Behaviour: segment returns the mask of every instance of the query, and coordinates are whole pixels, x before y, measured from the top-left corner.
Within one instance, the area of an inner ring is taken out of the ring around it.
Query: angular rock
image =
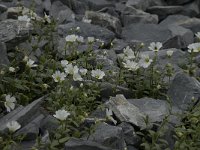
[[[8,44],[13,46],[13,47],[18,44],[28,39],[26,38],[28,37],[31,30],[31,28],[30,26],[26,26],[26,22],[22,21],[12,20],[13,19],[9,19],[7,20],[1,21],[0,24],[0,42],[5,42],[7,45],[8,47]]]
[[[115,116],[122,122],[127,122],[132,124],[141,128],[146,128],[144,120],[145,116],[139,109],[139,108],[135,106],[128,102],[128,100],[122,95],[116,95],[116,97],[111,97],[109,101],[107,103],[108,107],[112,110]]]
[[[181,114],[182,112],[178,108],[173,106],[170,108],[170,104],[167,102],[163,100],[154,99],[150,98],[142,98],[140,99],[128,99],[129,102],[140,109],[143,113],[149,117],[149,123],[157,123],[162,122],[165,117],[169,115],[170,109],[171,109],[171,111],[172,115],[170,115],[169,122],[175,124],[176,124],[180,123],[180,119],[174,115]]]
[[[42,114],[38,116],[25,126],[19,130],[15,133],[15,136],[24,135],[25,135],[24,139],[22,139],[28,141],[35,140],[39,134],[40,123],[42,120],[43,118],[44,120],[44,115]]]
[[[163,20],[165,18],[169,15],[177,14],[181,12],[184,8],[181,6],[151,6],[153,7],[149,7],[146,11],[152,14],[155,14],[159,16],[159,20]]]
[[[197,100],[199,99],[200,95],[200,85],[199,81],[192,77],[184,73],[180,73],[175,76],[175,77],[169,88],[168,93],[169,97],[171,98],[172,104],[176,106],[182,110],[186,110],[194,105]],[[194,101],[193,99],[194,97]]]
[[[8,9],[7,6],[0,4],[0,13],[2,13],[6,11]]]
[[[119,18],[119,14],[118,13],[114,7],[106,7],[102,9],[98,11],[98,12],[110,14],[110,15],[115,17],[118,18]]]
[[[194,42],[194,36],[193,32],[189,29],[184,28],[180,26],[172,25],[173,26],[169,26],[168,28],[171,32],[172,36],[172,38],[165,43],[164,47],[167,48],[173,48],[171,47],[179,49],[183,48],[187,48],[188,45]]]
[[[150,4],[149,5],[149,0],[128,0],[126,4],[126,6],[132,6],[136,8],[136,9],[140,9],[145,11],[149,6]]]
[[[97,126],[93,134],[90,135],[88,140],[99,143],[107,147],[109,147],[113,149],[123,150],[124,148],[124,139],[123,135],[122,128],[114,126],[109,125],[105,123],[101,123],[101,124]]]
[[[122,26],[120,20],[117,18],[105,13],[101,13],[92,11],[86,11],[85,16],[88,20],[89,19],[93,21],[90,23],[97,25],[101,25],[99,26],[105,27],[114,32],[118,35],[120,35],[122,30]]]
[[[166,2],[170,5],[179,5],[188,3],[194,1],[192,0],[166,0]]]
[[[134,129],[131,124],[124,122],[122,122],[122,123],[118,125],[118,126],[122,128],[124,136],[124,137],[126,144],[127,145],[131,145],[138,146],[140,144],[141,140],[141,138],[136,134]]]
[[[159,16],[150,14],[138,9],[136,9],[133,7],[129,7],[131,6],[127,7],[126,7],[123,11],[121,15],[122,24],[125,26],[127,26],[134,23],[148,23],[157,24],[158,22],[158,17]]]
[[[0,132],[4,132],[5,131],[7,127],[6,126],[7,123],[14,120],[14,121],[18,121],[21,125],[22,127],[29,123],[32,120],[37,116],[40,115],[40,111],[39,111],[41,103],[42,103],[45,98],[45,97],[46,96],[42,97],[37,100],[36,100],[29,104],[25,107],[23,107],[21,106],[13,111],[6,115],[2,118],[0,120]]]
[[[65,37],[65,36],[69,35],[71,28],[77,29],[75,28],[80,27],[80,32],[77,34],[80,35],[86,38],[89,37],[93,37],[97,39],[103,40],[106,44],[107,43],[111,42],[114,38],[115,37],[114,33],[107,29],[103,28],[99,26],[86,23],[80,22],[73,22],[75,23],[70,23],[62,25],[59,25],[58,28],[58,33],[61,37]]]
[[[178,15],[173,15],[169,16],[159,24],[162,26],[176,25],[181,26],[183,27],[191,30],[195,33],[196,33],[200,31],[200,19],[196,18],[189,18],[188,16]]]
[[[199,13],[200,15],[200,6],[199,8],[200,1],[196,0],[196,1],[191,2],[193,3],[189,3],[183,6],[184,8],[181,13],[182,14],[186,16],[193,17],[197,17],[198,15]]]
[[[5,65],[8,65],[9,63],[8,56],[7,55],[7,51],[5,43],[0,42],[0,68]]]
[[[59,1],[56,1],[52,3],[50,11],[50,14],[59,24],[64,23],[70,22],[74,21],[75,17],[75,15],[72,10],[65,5],[63,5],[63,3]]]
[[[114,150],[114,149],[103,146],[101,144],[94,142],[86,140],[79,139],[74,138],[70,139],[66,144],[65,142],[65,149],[63,150]]]
[[[82,2],[86,4],[89,8],[89,10],[93,10],[96,11],[106,7],[110,7],[114,6],[112,3],[106,0],[100,0],[102,1],[98,0],[81,0]]]

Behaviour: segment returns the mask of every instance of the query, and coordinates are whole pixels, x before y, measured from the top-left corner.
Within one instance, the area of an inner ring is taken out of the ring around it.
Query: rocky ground
[[[80,32],[76,33],[84,38],[91,37],[104,41],[103,49],[98,42],[93,47],[97,53],[106,52],[106,57],[102,57],[101,53],[97,55],[96,62],[102,61],[104,70],[114,72],[119,70],[118,57],[123,53],[123,49],[128,45],[133,48],[144,43],[140,53],[147,53],[151,56],[153,52],[148,50],[149,44],[153,42],[160,42],[164,45],[158,53],[158,57],[156,65],[159,68],[163,68],[168,62],[166,51],[170,50],[174,51],[169,62],[174,66],[174,73],[171,79],[166,93],[171,99],[171,112],[169,112],[169,103],[163,98],[156,99],[145,96],[137,99],[132,96],[134,92],[125,85],[117,85],[117,94],[111,89],[116,86],[111,82],[102,82],[100,85],[101,93],[100,97],[104,103],[102,104],[112,109],[113,117],[118,123],[106,122],[101,122],[90,135],[79,138],[72,138],[65,143],[64,150],[134,150],[141,149],[142,137],[135,133],[140,129],[144,130],[152,127],[147,127],[143,118],[148,115],[150,123],[161,123],[168,115],[168,131],[164,138],[168,143],[170,149],[173,149],[175,141],[173,137],[174,128],[181,123],[181,118],[176,115],[182,115],[191,108],[199,104],[200,96],[200,84],[199,80],[200,74],[200,55],[195,55],[196,72],[191,76],[181,67],[188,63],[188,45],[197,42],[198,38],[194,35],[200,31],[200,0],[34,0],[36,19],[40,20],[45,13],[55,20],[57,24],[56,33],[56,41],[54,41],[57,52],[63,54],[59,51],[65,47],[65,38],[72,28],[80,27]],[[33,47],[26,41],[31,33],[33,26],[27,26],[26,23],[18,21],[19,11],[19,4],[25,6],[27,13],[32,7],[33,2],[30,0],[0,0],[0,63],[2,67],[11,64],[9,53],[16,47],[29,51],[31,57],[36,58],[43,53],[42,51],[48,41],[41,42],[37,51],[31,52]],[[0,108],[0,131],[5,132],[7,122],[14,120],[18,121],[22,126],[15,134],[17,135],[26,134],[26,138],[22,141],[20,150],[27,150],[35,144],[35,140],[39,134],[45,138],[47,131],[50,133],[58,127],[58,121],[40,106],[49,95],[43,95],[43,97],[33,101],[27,105],[19,105],[16,109],[6,114],[2,104]],[[106,112],[100,109],[96,109],[86,118],[84,122],[87,126],[93,124],[97,119],[102,120],[106,119]],[[86,50],[85,43],[78,48],[80,53]],[[6,94],[1,91],[1,95]]]

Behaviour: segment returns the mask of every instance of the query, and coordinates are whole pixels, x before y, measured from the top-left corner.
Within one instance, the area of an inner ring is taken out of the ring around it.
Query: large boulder
[[[121,23],[119,19],[108,14],[104,13],[97,12],[91,11],[86,11],[85,16],[86,18],[91,20],[92,22],[90,23],[97,25],[101,25],[99,26],[105,27],[114,32],[118,35],[120,35],[122,30]]]
[[[65,144],[65,149],[63,150],[117,150],[115,149],[114,149],[106,147],[99,143],[95,142],[94,142],[87,140],[73,138],[71,139],[67,142]]]
[[[151,6],[153,7],[149,7],[147,10],[148,13],[149,11],[149,13],[158,15],[160,20],[162,20],[168,16],[169,15],[177,14],[181,12],[184,8],[181,6]]]
[[[126,26],[127,26],[133,23],[148,23],[157,24],[158,22],[158,17],[157,15],[153,15],[145,12],[143,11],[130,6],[128,7],[127,7],[122,11],[121,16],[121,20],[123,25]]]
[[[63,5],[63,3],[59,1],[56,1],[52,3],[50,11],[50,15],[59,23],[65,23],[70,22],[75,20],[75,15],[71,9],[65,5]]]
[[[94,133],[89,136],[88,140],[99,143],[107,147],[109,147],[113,149],[124,150],[124,138],[122,130],[122,128],[116,126],[112,126],[105,123],[102,123],[98,125],[95,130]]]
[[[139,108],[133,105],[129,102],[128,101],[123,95],[116,95],[116,97],[111,97],[109,101],[107,103],[108,106],[113,112],[116,117],[117,118],[122,122],[127,122],[132,124],[141,128],[146,128],[146,126],[144,120],[145,115],[143,113]]]
[[[170,86],[168,92],[169,97],[171,98],[172,104],[183,110],[186,110],[194,105],[198,100],[200,96],[200,85],[199,81],[192,77],[184,73],[181,73],[177,74]]]

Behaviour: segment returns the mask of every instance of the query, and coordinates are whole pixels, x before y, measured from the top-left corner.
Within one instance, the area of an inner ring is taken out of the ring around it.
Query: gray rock
[[[36,139],[39,134],[40,123],[42,120],[43,118],[44,120],[44,115],[42,114],[38,116],[25,126],[19,130],[13,135],[16,136],[23,135],[25,136],[23,140],[29,141],[34,140]]]
[[[132,6],[136,8],[136,9],[140,9],[145,11],[149,6],[150,5],[149,1],[150,2],[149,0],[128,0],[126,4],[126,6]]]
[[[8,65],[9,63],[8,56],[7,55],[7,51],[5,43],[0,42],[0,68],[5,65]]]
[[[45,11],[49,12],[51,8],[51,4],[52,6],[51,1],[52,0],[44,0],[43,3],[43,7]]]
[[[139,108],[135,106],[128,102],[128,100],[122,95],[116,95],[116,97],[111,97],[109,101],[107,103],[108,107],[112,110],[115,116],[122,122],[127,122],[132,124],[141,128],[146,128],[144,120],[145,116],[140,110]]]
[[[141,138],[136,134],[134,129],[131,124],[124,122],[122,122],[122,123],[118,125],[118,126],[122,128],[123,132],[126,145],[131,145],[138,146],[140,144],[141,140]]]
[[[195,78],[191,77],[188,75],[184,73],[180,73],[178,74],[177,74],[170,86],[168,92],[169,97],[171,98],[172,104],[183,110],[187,110],[189,107],[193,106],[200,96],[200,84]],[[195,98],[194,99],[194,100],[191,99]]]
[[[91,19],[93,21],[90,23],[97,25],[101,25],[99,26],[105,27],[112,31],[116,33],[116,35],[120,35],[122,30],[122,28],[121,23],[119,19],[115,17],[105,13],[96,12],[92,11],[86,11],[85,16],[87,19]]]
[[[118,13],[114,7],[106,7],[102,9],[98,11],[98,12],[110,14],[110,15],[115,17],[118,18],[119,18],[119,14]]]
[[[128,99],[129,102],[140,109],[143,113],[149,117],[149,123],[157,123],[162,122],[165,117],[169,115],[170,109],[171,109],[171,111],[172,115],[170,115],[169,120],[169,122],[175,124],[179,124],[180,122],[180,118],[176,117],[176,115],[180,115],[182,112],[178,108],[173,106],[170,108],[170,104],[167,102],[163,100],[154,99],[150,98],[143,98],[139,99]]]
[[[130,44],[121,39],[115,39],[111,42],[113,43],[113,48],[112,46],[111,50],[114,50],[116,54],[123,53],[123,49],[129,45]]]
[[[147,10],[148,13],[149,11],[149,13],[158,15],[160,20],[164,19],[165,18],[169,15],[177,14],[181,12],[184,8],[181,6],[151,6],[153,7],[149,7]]]
[[[111,7],[115,5],[110,2],[106,0],[100,0],[102,1],[98,0],[81,0],[82,2],[86,4],[89,8],[89,10],[93,10],[96,11],[106,7]]]
[[[124,139],[123,135],[122,128],[114,126],[109,125],[105,123],[102,123],[98,125],[95,130],[94,133],[89,136],[88,140],[99,143],[107,147],[109,147],[113,149],[124,150]]]
[[[189,29],[184,28],[180,26],[172,25],[173,26],[169,26],[168,28],[171,32],[172,36],[172,38],[165,43],[164,47],[167,48],[173,48],[171,47],[179,49],[183,48],[187,48],[188,45],[194,42],[194,36],[193,32]]]
[[[133,7],[129,7],[131,6],[127,7],[123,10],[123,11],[121,15],[121,19],[124,26],[127,26],[134,23],[148,23],[157,24],[158,22],[158,17],[159,16],[150,14],[138,9],[136,9]]]
[[[6,11],[7,11],[7,6],[0,4],[0,13],[2,13]]]
[[[73,138],[71,139],[67,142],[65,144],[65,150],[114,150],[114,149],[103,146],[101,144],[94,142],[86,140],[79,139]]]
[[[44,97],[42,97],[37,100],[36,100],[29,104],[25,107],[23,107],[21,106],[13,111],[6,115],[2,118],[0,120],[0,132],[4,132],[5,131],[7,127],[6,126],[7,123],[14,120],[14,121],[18,121],[21,125],[22,127],[29,123],[29,122],[35,118],[36,118],[36,116],[40,115],[40,106],[44,99],[45,99],[45,95]]]
[[[65,5],[63,5],[63,3],[59,1],[56,1],[52,3],[50,11],[50,15],[60,24],[74,21],[75,19],[75,15],[72,10]]]
[[[58,28],[58,33],[61,37],[65,37],[65,36],[69,35],[71,28],[75,28],[80,27],[80,32],[78,33],[77,34],[82,36],[86,38],[89,37],[96,37],[94,38],[102,40],[106,43],[107,43],[111,42],[114,38],[115,37],[114,33],[107,29],[103,28],[99,26],[86,23],[80,22],[73,22],[75,23],[70,23],[62,25],[59,25]]]
[[[193,17],[197,17],[198,15],[199,13],[200,15],[200,9],[198,5],[199,3],[200,5],[200,1],[196,0],[196,1],[191,2],[193,3],[189,3],[183,6],[184,8],[181,13],[182,14],[186,16]]]
[[[186,16],[178,15],[171,15],[173,16],[169,16],[159,24],[162,26],[175,25],[181,26],[183,27],[191,30],[195,33],[200,31],[200,19],[196,18],[190,18]]]
[[[166,2],[170,5],[179,5],[191,2],[194,0],[166,0]]]
[[[7,20],[1,21],[0,24],[0,42],[5,42],[7,45],[8,47],[8,44],[13,46],[13,47],[18,44],[28,39],[26,38],[28,37],[31,30],[31,24],[30,26],[26,26],[26,22],[22,21],[12,20],[13,19],[9,19]]]
[[[138,149],[132,146],[129,146],[128,144],[127,149],[128,150],[138,150]]]
[[[128,26],[124,28],[123,27],[122,35],[123,39],[130,41],[131,40],[136,40],[144,42],[147,46],[148,45],[152,42],[156,42],[154,41],[165,43],[165,41],[166,41],[171,38],[171,32],[166,28],[164,28],[160,26],[153,24],[132,24]]]

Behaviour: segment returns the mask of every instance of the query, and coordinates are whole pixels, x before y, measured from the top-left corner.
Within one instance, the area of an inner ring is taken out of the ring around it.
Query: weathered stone
[[[61,23],[65,23],[74,21],[75,19],[75,15],[72,10],[65,5],[63,5],[63,3],[59,1],[54,1],[56,2],[53,2],[50,10],[50,14],[57,22],[61,24]]]
[[[73,22],[75,23],[70,23],[62,25],[59,25],[58,28],[58,34],[63,37],[67,36],[68,35],[69,35],[71,28],[77,29],[75,28],[80,27],[80,32],[77,34],[80,35],[86,38],[89,37],[93,37],[97,39],[103,40],[106,44],[107,43],[111,42],[114,38],[115,37],[114,33],[107,29],[103,28],[99,26],[86,23],[80,22]]]
[[[115,16],[113,17],[119,18],[119,14],[118,13],[114,7],[107,7],[103,8],[100,10],[98,12],[110,14],[111,16]]]
[[[0,68],[5,65],[8,65],[9,63],[8,56],[7,55],[7,51],[5,43],[0,42]]]
[[[84,1],[85,5],[86,3],[89,8],[89,10],[95,10],[96,11],[106,7],[110,7],[115,6],[113,4],[106,0],[100,0],[102,1],[96,0],[81,0],[83,3]]]
[[[178,74],[177,74],[170,86],[168,92],[169,97],[171,98],[172,104],[183,110],[187,110],[189,107],[193,106],[200,96],[200,83],[195,78],[191,77],[188,75],[184,73],[180,73]],[[194,97],[194,101],[193,99]]]
[[[153,7],[149,7],[147,10],[148,13],[149,11],[149,13],[158,15],[160,20],[164,19],[165,18],[169,15],[177,14],[181,12],[183,9],[183,7],[181,6],[151,6]]]
[[[197,5],[200,4],[200,1],[196,0],[196,1],[191,2],[193,3],[189,3],[183,6],[184,8],[181,13],[182,14],[186,16],[193,17],[197,17],[198,15],[199,13],[200,15],[200,7]]]
[[[194,0],[166,0],[166,2],[170,5],[179,5],[191,2],[192,1]]]
[[[169,122],[175,124],[179,124],[180,122],[180,118],[176,117],[175,115],[183,113],[178,109],[179,108],[172,106],[170,109],[170,104],[167,102],[163,100],[154,99],[150,98],[142,98],[140,99],[128,99],[129,102],[140,109],[143,113],[149,117],[149,123],[157,123],[162,122],[165,117],[169,115],[170,110],[171,108],[171,113],[172,113],[169,118]]]
[[[139,108],[135,106],[128,102],[124,96],[122,95],[116,95],[116,97],[111,97],[109,101],[107,103],[108,107],[112,110],[115,116],[122,122],[127,122],[135,125],[139,127],[144,128],[146,127],[145,124],[144,120],[145,116],[139,109]]]
[[[132,6],[136,8],[137,9],[146,10],[149,6],[149,0],[128,0],[126,4],[126,6]]]
[[[131,124],[124,122],[122,122],[122,123],[118,125],[118,126],[122,128],[124,136],[124,137],[126,144],[127,145],[131,145],[138,146],[141,141],[141,138],[136,134],[134,129]]]
[[[0,4],[0,13],[2,13],[6,11],[7,10],[7,6]]]
[[[200,31],[200,19],[196,18],[190,18],[186,16],[178,15],[173,15],[169,16],[159,24],[162,26],[176,25],[181,26],[183,27],[191,30],[195,33]]]
[[[123,11],[121,15],[121,19],[124,26],[127,26],[133,23],[148,23],[157,24],[158,22],[158,17],[159,16],[150,14],[138,9],[135,9],[134,7],[128,6],[130,7],[126,7]]]
[[[65,144],[65,150],[114,150],[114,149],[103,146],[101,144],[94,142],[86,140],[71,138],[73,139],[71,139],[66,143]]]
[[[93,21],[90,23],[97,25],[101,25],[99,26],[105,27],[114,32],[118,35],[120,35],[122,30],[121,23],[119,19],[110,15],[105,13],[101,13],[92,11],[86,11],[85,16],[87,19],[91,19]]]
[[[28,37],[31,30],[31,27],[26,25],[26,22],[22,21],[12,20],[13,19],[9,19],[7,20],[1,21],[0,24],[0,42],[5,42],[8,46],[8,44],[13,46],[13,47],[18,44],[28,39],[26,38]]]
[[[7,123],[14,120],[19,122],[20,123],[22,127],[29,123],[32,120],[41,113],[39,112],[41,111],[39,111],[41,103],[42,103],[45,97],[46,96],[42,97],[37,100],[36,100],[29,104],[25,107],[20,107],[6,115],[2,118],[0,120],[0,132],[4,132],[7,127],[6,126]]]
[[[42,114],[38,116],[25,126],[19,130],[15,133],[15,136],[23,135],[25,136],[23,140],[29,141],[31,140],[35,140],[39,134],[40,123],[42,120],[43,118],[44,120],[44,115]]]
[[[101,144],[107,147],[109,147],[113,149],[123,150],[124,148],[124,139],[123,135],[122,128],[114,126],[109,125],[105,123],[101,123],[101,124],[97,126],[93,134],[90,135],[88,140],[96,142]]]

